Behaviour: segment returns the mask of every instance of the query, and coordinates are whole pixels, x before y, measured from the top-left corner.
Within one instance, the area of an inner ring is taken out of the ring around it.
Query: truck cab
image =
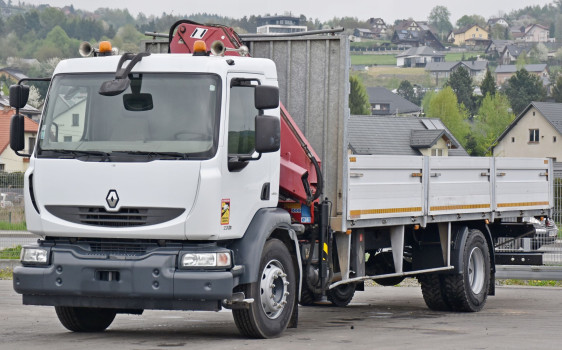
[[[111,315],[121,312],[141,313],[144,308],[168,309],[219,310],[223,305],[248,304],[244,293],[234,291],[238,285],[255,282],[265,238],[281,226],[286,233],[291,231],[289,214],[278,210],[280,155],[279,97],[275,64],[271,60],[240,57],[153,54],[140,56],[114,56],[63,60],[54,71],[40,128],[40,135],[25,176],[26,228],[42,238],[38,246],[24,248],[21,266],[14,270],[14,289],[22,295],[25,304],[54,305],[63,324],[73,330],[92,330],[88,326],[72,327],[80,318],[78,310],[94,306],[93,313],[103,309]],[[284,267],[276,266],[272,271],[285,275]],[[295,285],[295,274],[291,271],[291,280],[278,279]],[[285,284],[278,287],[288,294]],[[287,299],[285,294],[276,304]]]

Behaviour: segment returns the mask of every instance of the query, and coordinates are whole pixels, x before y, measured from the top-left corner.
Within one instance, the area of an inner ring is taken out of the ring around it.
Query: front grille
[[[181,215],[186,210],[182,208],[137,208],[125,207],[116,212],[111,212],[107,211],[102,207],[55,206],[46,206],[47,211],[59,218],[73,223],[77,223],[86,225],[108,227],[136,227],[159,224],[169,221]]]
[[[107,253],[121,255],[129,255],[144,254],[147,250],[145,245],[131,243],[119,242],[90,242],[90,251],[97,253]]]
[[[147,223],[147,215],[148,209],[130,208],[123,208],[117,212],[108,212],[103,208],[88,208],[83,207],[79,208],[79,219],[81,223],[88,225],[118,227],[145,226]]]

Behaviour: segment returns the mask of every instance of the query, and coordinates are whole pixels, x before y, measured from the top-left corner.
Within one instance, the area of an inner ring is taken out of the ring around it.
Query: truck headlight
[[[23,247],[21,252],[20,259],[22,263],[29,264],[45,265],[48,264],[48,260],[49,252],[48,250],[43,248],[29,247]]]
[[[187,253],[182,256],[181,263],[182,267],[231,267],[231,257],[230,252],[220,252],[218,253]]]

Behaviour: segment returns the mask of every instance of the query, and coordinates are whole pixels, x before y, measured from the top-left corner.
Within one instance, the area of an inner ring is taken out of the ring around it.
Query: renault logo
[[[109,207],[111,208],[115,208],[117,205],[119,201],[119,197],[118,196],[117,191],[112,189],[112,190],[109,191],[106,197],[106,201]]]

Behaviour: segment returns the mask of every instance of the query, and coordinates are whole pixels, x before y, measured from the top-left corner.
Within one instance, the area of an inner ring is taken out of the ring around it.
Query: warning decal
[[[190,37],[196,39],[202,39],[205,35],[207,33],[208,29],[202,28],[196,28],[193,33],[192,33]]]
[[[229,224],[230,214],[230,199],[222,199],[221,204],[221,225],[227,225]]]

